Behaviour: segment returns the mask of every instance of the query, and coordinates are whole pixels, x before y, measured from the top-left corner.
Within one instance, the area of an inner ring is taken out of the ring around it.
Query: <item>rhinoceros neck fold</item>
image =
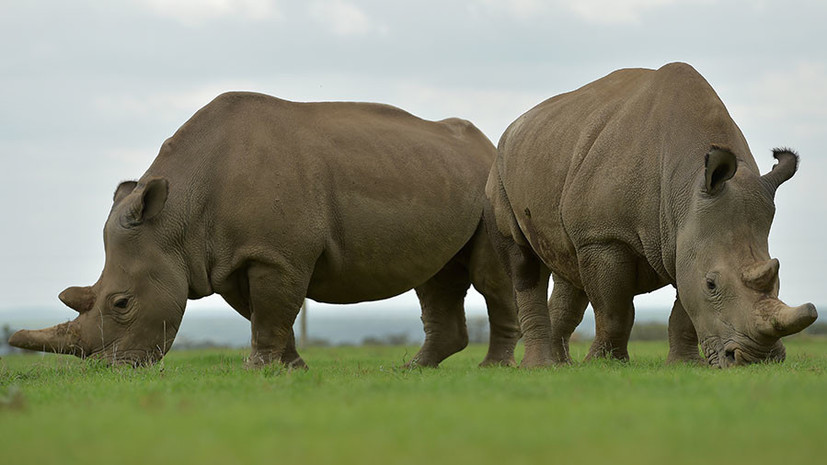
[[[207,194],[200,186],[204,182],[196,180],[209,176],[209,171],[202,167],[209,162],[205,157],[191,154],[190,152],[200,152],[201,148],[174,142],[177,134],[164,144],[158,157],[141,179],[156,177],[162,177],[169,180],[169,193],[163,219],[156,224],[159,241],[168,252],[171,260],[187,274],[188,298],[200,298],[214,293],[210,284],[208,269],[210,233],[208,226],[210,221]]]

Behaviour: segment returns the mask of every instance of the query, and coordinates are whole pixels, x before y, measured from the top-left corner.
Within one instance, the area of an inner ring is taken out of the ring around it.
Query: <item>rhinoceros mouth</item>
[[[701,341],[701,347],[709,366],[719,368],[726,368],[748,364],[782,362],[785,358],[785,351],[782,345],[774,343],[769,345],[760,343],[742,335],[738,335],[732,338],[724,339],[717,337],[711,337]]]

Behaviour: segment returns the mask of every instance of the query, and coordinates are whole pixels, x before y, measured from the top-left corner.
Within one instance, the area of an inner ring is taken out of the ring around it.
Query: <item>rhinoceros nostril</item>
[[[726,363],[727,361],[727,365],[732,365],[736,363],[735,349],[732,350],[725,350],[725,354],[724,352]]]

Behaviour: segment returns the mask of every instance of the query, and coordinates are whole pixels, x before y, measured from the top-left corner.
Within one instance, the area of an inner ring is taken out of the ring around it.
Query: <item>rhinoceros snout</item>
[[[740,345],[734,342],[729,342],[719,349],[717,356],[717,363],[720,368],[727,368],[740,365],[745,365],[754,362],[755,357],[750,356]]]
[[[737,347],[729,345],[714,352],[706,354],[707,363],[712,367],[724,369],[736,366],[745,365],[752,363],[752,357],[747,356],[745,351]]]
[[[780,339],[768,345],[762,344],[742,336],[737,336],[725,342],[715,336],[704,340],[701,344],[707,362],[710,367],[723,369],[757,363],[776,363],[783,362],[786,357],[786,350]]]
[[[724,367],[732,366],[738,364],[740,360],[743,360],[742,352],[737,349],[724,350],[724,355],[721,359],[722,365]]]

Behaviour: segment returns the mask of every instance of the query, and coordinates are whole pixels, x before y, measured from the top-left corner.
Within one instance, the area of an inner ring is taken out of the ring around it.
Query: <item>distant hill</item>
[[[425,339],[418,308],[383,308],[380,302],[364,306],[327,305],[310,302],[308,314],[308,338],[311,343],[329,345],[357,345],[365,342],[376,343],[400,343],[419,344]],[[246,347],[250,345],[250,325],[248,321],[228,308],[195,308],[187,310],[173,348],[204,346]],[[71,310],[59,308],[0,309],[0,328],[8,326],[9,330],[42,328],[66,321],[76,316]],[[484,308],[472,308],[467,311],[469,335],[473,341],[487,342],[488,330],[487,319]],[[662,310],[642,309],[637,311],[637,322],[666,322],[669,312]],[[594,333],[594,318],[589,309],[577,331],[581,337],[590,338]],[[298,338],[299,329],[297,320],[295,331]]]

